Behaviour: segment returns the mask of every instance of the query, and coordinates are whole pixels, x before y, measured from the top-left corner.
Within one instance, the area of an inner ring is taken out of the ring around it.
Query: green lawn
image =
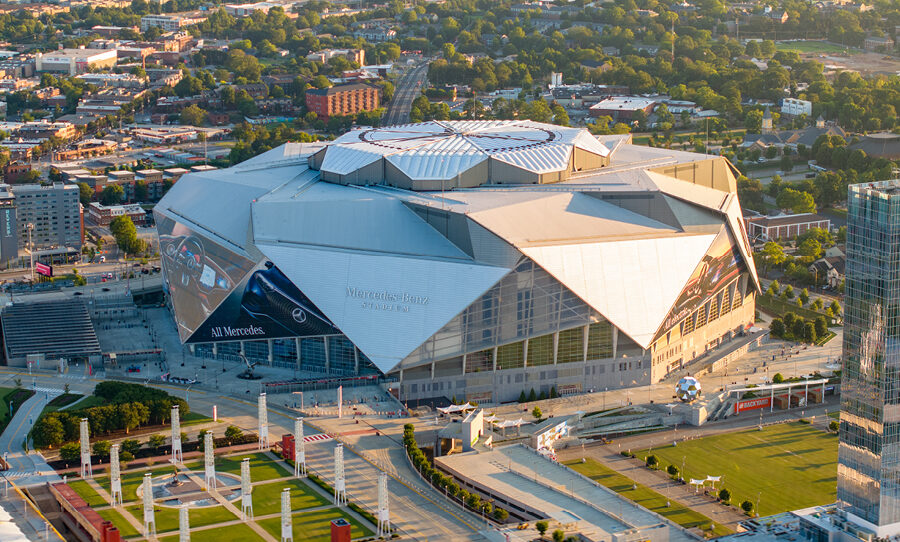
[[[273,460],[263,453],[257,453],[242,455],[237,455],[223,458],[219,457],[216,458],[216,468],[217,472],[225,472],[240,475],[240,466],[243,458],[250,457],[251,475],[251,480],[255,482],[284,477],[292,475],[287,469]]]
[[[105,400],[99,397],[92,395],[90,395],[85,397],[76,403],[66,409],[69,410],[79,410],[93,407],[98,406],[105,404]]]
[[[836,502],[837,436],[826,433],[810,425],[795,422],[770,426],[762,430],[754,429],[696,439],[652,450],[662,467],[674,464],[680,468],[683,461],[685,466],[684,478],[703,478],[707,476],[724,476],[724,485],[732,492],[732,502],[739,503],[747,499],[755,503],[759,495],[759,514],[764,516],[791,510]],[[646,457],[647,449],[637,453],[638,457]]]
[[[635,490],[633,480],[591,459],[587,459],[583,464],[580,460],[565,462],[569,467],[644,507],[661,515],[674,522],[687,528],[698,527],[707,531],[712,520],[704,515],[694,511],[671,499],[670,506],[666,507],[666,498],[662,495],[645,486],[638,484]],[[720,525],[716,525],[713,532],[717,536],[731,534],[730,530]]]
[[[352,524],[351,532],[354,539],[371,536],[375,533],[370,529],[364,526],[345,512],[337,508],[330,508],[325,510],[295,514],[293,518],[293,534],[295,540],[312,541],[330,541],[330,521],[342,517]],[[257,523],[276,538],[280,539],[281,528],[280,517],[275,517],[270,519],[258,520]]]
[[[68,482],[69,486],[84,499],[87,504],[93,507],[108,505],[109,503],[102,498],[85,480],[75,480]]]
[[[241,542],[259,540],[260,538],[258,534],[245,524],[236,524],[225,527],[202,530],[191,532],[191,542]],[[176,542],[180,539],[178,535],[159,538],[160,542]],[[294,537],[297,541],[306,539]],[[280,538],[280,527],[278,534]]]
[[[839,45],[823,41],[794,41],[790,42],[780,42],[776,43],[776,49],[780,51],[795,51],[799,53],[839,53],[847,50]]]
[[[291,509],[296,511],[331,504],[331,502],[300,480],[292,480],[285,482],[278,482],[253,486],[252,491],[254,514],[261,515],[280,513],[282,488],[289,487],[291,491]]]
[[[207,526],[238,519],[235,515],[220,505],[212,507],[193,508],[189,510],[189,522],[191,527]],[[158,533],[179,529],[179,509],[155,505],[155,517]],[[138,521],[143,522],[143,508],[141,504],[134,504],[126,508]]]
[[[135,527],[124,518],[120,512],[112,508],[105,509],[96,511],[100,516],[106,520],[112,521],[118,529],[123,538],[138,536],[141,534]],[[143,517],[139,517],[135,519],[141,521]]]
[[[187,426],[210,422],[213,422],[212,418],[195,412],[189,412],[188,414],[184,415],[180,421],[182,426]]]

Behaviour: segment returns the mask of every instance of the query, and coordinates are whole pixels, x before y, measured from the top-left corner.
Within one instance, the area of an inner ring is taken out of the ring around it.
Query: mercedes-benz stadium
[[[230,168],[184,175],[155,208],[167,294],[182,341],[204,356],[243,356],[266,364],[295,368],[303,374],[382,375],[397,381],[402,400],[450,397],[486,402],[514,401],[523,391],[566,394],[652,383],[746,330],[754,321],[754,300],[759,287],[736,193],[736,172],[725,158],[632,144],[629,135],[593,136],[587,130],[523,121],[434,121],[415,124],[354,130],[329,143],[284,145]]]

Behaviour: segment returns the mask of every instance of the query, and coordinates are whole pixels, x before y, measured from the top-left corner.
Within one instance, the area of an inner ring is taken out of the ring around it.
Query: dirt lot
[[[885,74],[894,75],[900,73],[900,60],[895,57],[888,57],[879,53],[866,53],[860,52],[852,55],[832,54],[806,54],[801,56],[807,58],[814,59],[824,64],[826,73],[831,70],[847,70],[856,71],[862,74]]]

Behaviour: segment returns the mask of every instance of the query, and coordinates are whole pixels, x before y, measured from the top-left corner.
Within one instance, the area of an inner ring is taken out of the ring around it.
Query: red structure
[[[331,521],[331,542],[351,542],[351,524],[343,518],[339,518]]]
[[[57,483],[49,486],[51,493],[55,498],[61,510],[61,519],[71,532],[72,540],[84,542],[121,542],[121,535],[118,529],[109,521],[105,520],[95,511],[66,483]]]
[[[293,460],[295,456],[295,443],[294,436],[290,434],[285,434],[282,438],[282,454],[283,459],[288,460]]]
[[[371,111],[377,109],[380,104],[379,98],[380,94],[378,88],[370,85],[359,83],[338,85],[325,89],[310,89],[306,91],[306,104],[309,111],[315,112],[320,119],[327,121],[331,115],[346,115],[355,114],[362,111]]]

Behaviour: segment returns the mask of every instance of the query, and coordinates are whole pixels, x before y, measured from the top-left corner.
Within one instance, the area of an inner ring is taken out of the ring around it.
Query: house
[[[813,274],[815,279],[816,283],[825,282],[830,288],[837,288],[844,279],[846,259],[842,256],[836,256],[830,257],[826,256],[815,261],[808,268],[809,272]]]

